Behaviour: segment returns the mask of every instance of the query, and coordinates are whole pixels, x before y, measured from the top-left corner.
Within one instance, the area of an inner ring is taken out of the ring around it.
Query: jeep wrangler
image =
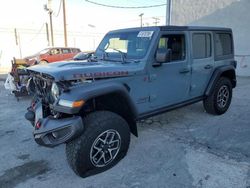
[[[34,97],[25,116],[34,126],[34,139],[41,146],[52,147],[65,143],[68,163],[77,175],[84,177],[105,171],[119,162],[127,153],[130,142],[130,132],[138,137],[137,128],[137,121],[186,105],[202,101],[206,112],[215,115],[220,115],[226,112],[230,106],[232,95],[232,88],[236,87],[236,82],[234,52],[232,30],[227,28],[183,26],[158,26],[152,27],[135,28],[118,30],[107,33],[100,43],[93,56],[84,61],[69,61],[43,65],[38,65],[28,68],[30,77],[27,86],[29,91]]]

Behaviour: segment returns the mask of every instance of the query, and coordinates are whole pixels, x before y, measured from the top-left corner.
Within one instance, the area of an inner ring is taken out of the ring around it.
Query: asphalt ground
[[[127,156],[111,169],[103,173],[83,179],[75,175],[66,162],[65,151],[65,146],[62,145],[52,149],[39,146],[34,141],[32,135],[33,128],[24,118],[24,114],[30,101],[30,97],[24,97],[17,101],[14,96],[4,89],[3,85],[4,81],[0,81],[0,188],[8,188],[17,187],[24,188],[34,187],[38,188],[51,187],[55,188],[70,187],[85,187],[89,188],[102,187],[108,188],[143,187],[158,187],[181,188],[190,187],[199,188],[203,187],[210,188],[250,188],[250,88],[250,78],[238,78],[238,85],[233,94],[232,104],[227,113],[221,116],[215,116],[205,113],[201,102],[182,108],[148,119],[143,122],[138,123],[139,134],[138,138],[131,136],[131,143]]]

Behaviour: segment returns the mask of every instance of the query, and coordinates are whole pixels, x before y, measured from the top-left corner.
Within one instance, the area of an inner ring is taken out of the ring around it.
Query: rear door
[[[203,95],[214,69],[214,56],[212,48],[213,47],[212,32],[195,31],[191,32],[190,31],[191,39],[191,49],[192,68],[191,89],[190,93],[192,97],[198,97]]]
[[[72,57],[72,53],[70,48],[64,48],[60,49],[62,50],[62,59],[60,60],[70,59]]]

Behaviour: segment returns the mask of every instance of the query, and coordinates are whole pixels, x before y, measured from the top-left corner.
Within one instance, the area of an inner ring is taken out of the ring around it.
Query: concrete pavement
[[[29,98],[22,98],[19,102],[3,88],[3,82],[0,82],[0,144],[0,187],[59,187],[108,187],[125,187],[166,187],[175,188],[192,187],[199,188],[203,187],[212,188],[245,188],[250,186],[250,124],[249,120],[250,114],[250,92],[250,78],[238,78],[238,86],[234,91],[232,103],[228,112],[221,116],[213,116],[205,113],[201,102],[199,103],[172,111],[146,120],[138,124],[139,130],[139,138],[132,137],[131,144],[127,156],[113,168],[103,173],[83,179],[75,175],[66,162],[65,151],[64,145],[51,149],[38,146],[33,140],[32,135],[32,128],[23,116],[30,100]]]

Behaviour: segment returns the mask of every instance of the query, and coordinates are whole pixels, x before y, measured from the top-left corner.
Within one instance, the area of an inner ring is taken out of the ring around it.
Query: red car
[[[41,63],[41,64],[45,63],[49,63],[53,62],[60,61],[67,59],[73,58],[74,56],[80,52],[81,52],[79,48],[58,47],[57,47],[52,47],[54,48],[47,48],[43,50],[32,56],[31,56],[24,58],[28,65],[33,65],[37,63]]]

